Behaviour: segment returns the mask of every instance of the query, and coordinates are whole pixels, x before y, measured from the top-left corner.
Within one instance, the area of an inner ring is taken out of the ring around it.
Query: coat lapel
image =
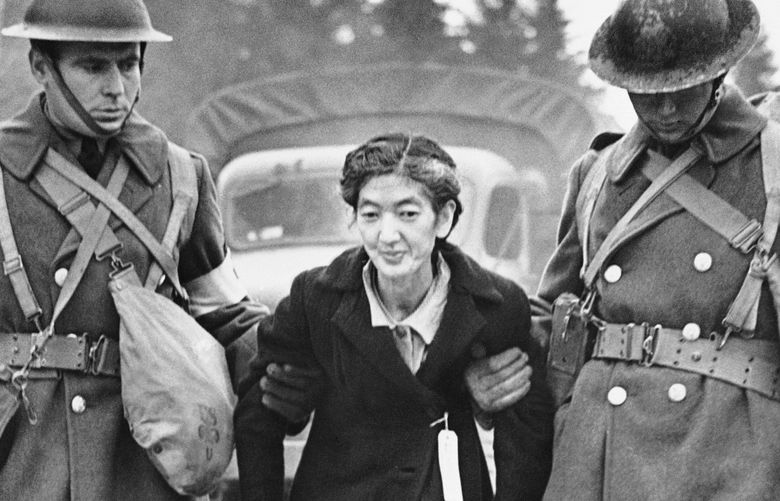
[[[337,309],[331,319],[339,328],[341,333],[355,348],[366,362],[370,364],[392,384],[398,388],[423,401],[440,398],[421,385],[419,381],[405,364],[392,338],[392,333],[388,328],[382,327],[375,328],[371,325],[370,314],[370,309],[366,295],[361,289],[345,293]]]
[[[125,182],[120,193],[119,200],[135,214],[150,200],[154,189],[134,175],[130,174]],[[75,253],[81,241],[81,237],[73,227],[61,244],[55,256],[55,262],[60,262]],[[57,207],[37,180],[33,180],[30,184],[31,190],[35,191],[45,201],[58,211]],[[111,175],[116,167],[109,168],[102,171],[97,180],[101,185],[106,186]],[[112,215],[109,221],[109,226],[115,233],[123,224],[116,216]],[[127,158],[119,158],[120,162],[127,162]],[[73,164],[73,159],[67,156],[68,160]]]
[[[687,173],[707,187],[713,183],[717,172],[717,165],[723,163],[747,146],[765,126],[766,120],[739,96],[738,91],[729,86],[718,109],[708,124],[692,143],[692,147],[702,153],[702,157]],[[637,123],[621,140],[617,142],[605,153],[610,155],[607,171],[612,185],[619,193],[636,199],[641,193],[636,186],[647,184],[638,182],[644,177],[638,171],[641,163],[647,161],[646,149],[653,140],[648,130],[641,123]],[[622,235],[614,244],[610,253],[612,254],[625,245],[665,219],[684,210],[665,193],[661,193],[628,224]],[[612,209],[605,206],[604,211]]]
[[[424,405],[443,403],[443,397],[436,392],[443,377],[460,365],[456,362],[464,356],[485,325],[485,320],[476,305],[475,297],[495,303],[501,302],[503,297],[493,284],[489,276],[472,260],[455,247],[445,243],[440,253],[451,269],[450,290],[440,326],[428,350],[426,358],[415,376],[404,363],[396,347],[389,329],[371,327],[370,309],[362,282],[362,269],[369,258],[362,248],[349,250],[337,257],[319,280],[320,285],[344,291],[341,300],[331,319],[339,328],[342,334],[381,375]]]
[[[0,124],[0,163],[13,176],[28,183],[30,190],[55,211],[59,212],[56,206],[40,184],[32,177],[49,147],[53,147],[72,163],[77,163],[75,156],[65,145],[64,140],[56,131],[44,114],[45,94],[41,93],[33,97],[25,110],[15,117]],[[167,165],[167,139],[161,131],[133,112],[118,135],[112,138],[113,146],[120,149],[125,160],[130,163],[131,171],[119,198],[132,212],[138,213],[153,196],[155,187],[159,182]],[[72,231],[62,243],[57,254],[57,261],[76,251],[80,238]],[[112,217],[109,224],[114,231],[122,224],[116,217]],[[105,186],[111,170],[102,173],[98,179]]]
[[[485,324],[485,320],[478,310],[472,296],[464,291],[451,291],[443,315],[442,321],[435,337],[428,349],[427,357],[421,366],[417,374],[418,379],[425,385],[429,387],[436,387],[443,376],[454,366],[458,366],[456,361],[464,355]]]
[[[663,192],[636,215],[636,216],[626,227],[621,237],[614,242],[610,255],[627,243],[645,232],[667,218],[684,210],[680,205],[664,192]],[[715,170],[706,159],[701,159],[688,171],[689,175],[706,186],[710,186],[715,176]]]

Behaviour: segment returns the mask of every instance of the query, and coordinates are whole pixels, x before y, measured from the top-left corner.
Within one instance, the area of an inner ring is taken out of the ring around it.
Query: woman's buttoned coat
[[[594,358],[585,364],[575,384],[571,401],[563,405],[556,415],[556,440],[553,469],[545,500],[755,500],[780,498],[780,403],[727,382],[676,369]],[[611,323],[642,323],[680,329],[688,325],[702,336],[723,334],[722,322],[745,277],[751,257],[730,246],[726,240],[682,208],[666,194],[661,194],[634,218],[606,260],[596,282],[597,299],[594,310],[597,316]],[[598,157],[610,155],[605,183],[596,200],[588,231],[589,253],[592,257],[614,225],[651,183],[640,171],[647,159],[646,148],[654,143],[645,127],[639,123],[621,139],[601,137],[572,170],[558,236],[559,244],[540,282],[539,297],[550,304],[562,292],[583,293],[580,271],[583,260],[577,200],[587,174]],[[759,134],[767,122],[735,89],[729,87],[709,124],[692,140],[692,147],[703,155],[688,173],[749,218],[763,221],[765,203]],[[755,339],[778,341],[777,317],[769,290],[765,284],[760,301]]]
[[[322,368],[324,389],[316,405],[311,431],[292,488],[292,500],[442,500],[437,454],[437,435],[443,426],[430,424],[449,412],[449,425],[458,435],[461,480],[465,500],[493,499],[463,377],[474,343],[482,343],[491,355],[515,345],[529,353],[536,372],[530,393],[514,407],[495,416],[495,454],[498,482],[498,499],[539,499],[547,479],[551,441],[551,407],[542,383],[543,363],[538,343],[529,336],[529,306],[526,296],[516,284],[485,270],[456,248],[446,244],[440,253],[451,269],[450,288],[441,324],[418,372],[413,374],[402,359],[387,327],[372,327],[369,305],[361,274],[368,257],[363,248],[346,251],[328,266],[302,273],[295,279],[289,296],[277,308],[271,333],[259,337],[258,358],[254,363],[255,375],[245,382],[236,413],[236,434],[242,494],[245,499],[281,500],[281,444],[286,425],[281,417],[260,404],[260,390],[256,382],[270,361],[292,363]]]

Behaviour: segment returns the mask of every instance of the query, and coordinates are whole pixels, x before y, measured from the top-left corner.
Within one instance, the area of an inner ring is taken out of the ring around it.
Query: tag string
[[[433,427],[443,422],[445,427],[445,430],[449,430],[448,423],[448,413],[449,412],[445,411],[443,417],[438,419],[434,421],[430,424],[430,427]]]

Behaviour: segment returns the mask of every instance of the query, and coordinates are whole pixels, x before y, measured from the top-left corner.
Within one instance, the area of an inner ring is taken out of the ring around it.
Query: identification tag
[[[441,476],[444,501],[463,501],[463,497],[458,459],[458,439],[457,434],[453,431],[448,429],[448,413],[445,412],[444,417],[434,422],[432,426],[444,420],[445,429],[440,431],[438,435],[438,457]]]

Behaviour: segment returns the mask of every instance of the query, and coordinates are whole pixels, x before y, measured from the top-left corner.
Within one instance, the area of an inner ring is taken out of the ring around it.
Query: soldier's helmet
[[[172,37],[155,29],[152,25],[148,11],[142,0],[33,0],[26,11],[22,22],[8,27],[0,31],[4,35],[12,37],[53,41],[92,42],[171,42]]]
[[[604,21],[593,38],[589,51],[589,64],[594,73],[606,82],[634,93],[655,93],[672,92],[710,81],[725,73],[750,51],[758,38],[760,21],[758,12],[751,0],[623,0],[614,13]]]

